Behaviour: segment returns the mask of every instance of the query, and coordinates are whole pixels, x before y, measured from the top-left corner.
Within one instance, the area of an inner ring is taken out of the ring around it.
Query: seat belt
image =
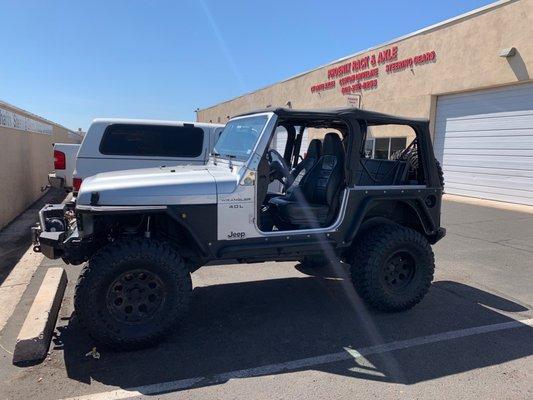
[[[293,156],[292,154],[293,160],[293,164],[292,168],[294,168],[298,165],[299,161],[299,157],[303,135],[303,134],[305,130],[305,126],[301,126],[299,132],[299,133],[296,138],[293,149]]]

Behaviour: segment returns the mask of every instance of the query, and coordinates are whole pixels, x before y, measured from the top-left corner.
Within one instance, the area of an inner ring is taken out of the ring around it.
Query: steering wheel
[[[270,182],[277,180],[285,187],[289,184],[290,176],[290,169],[288,164],[278,151],[274,149],[270,149],[267,153],[267,159],[269,163],[269,178]]]

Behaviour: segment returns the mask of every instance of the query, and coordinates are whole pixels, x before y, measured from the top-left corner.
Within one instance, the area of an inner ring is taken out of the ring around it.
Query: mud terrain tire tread
[[[79,323],[95,341],[107,347],[128,350],[148,347],[153,345],[168,333],[185,314],[188,309],[192,292],[192,284],[190,274],[178,252],[166,243],[151,239],[137,238],[132,240],[118,240],[102,248],[86,263],[78,279],[75,289],[74,302],[75,314]],[[159,273],[166,275],[165,284],[166,294],[175,300],[166,302],[165,314],[151,321],[154,327],[149,333],[141,338],[114,331],[94,303],[105,302],[104,298],[97,295],[104,287],[107,282],[121,270],[127,270],[128,263],[140,259],[148,262],[149,268],[159,269]]]
[[[374,309],[389,312],[405,311],[411,308],[422,300],[428,291],[434,276],[434,255],[430,245],[424,236],[412,229],[395,224],[384,224],[376,227],[366,233],[354,250],[353,261],[351,271],[352,281],[359,296]],[[378,275],[382,266],[382,264],[390,252],[407,246],[417,253],[417,270],[414,285],[409,287],[406,293],[391,295],[380,285]]]
[[[439,161],[437,159],[436,161],[436,165],[439,177],[439,178],[442,188],[444,188],[445,184],[444,179],[444,175],[442,167]]]

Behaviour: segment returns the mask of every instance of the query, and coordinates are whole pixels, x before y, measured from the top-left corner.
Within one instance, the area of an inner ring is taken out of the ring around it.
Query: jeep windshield
[[[228,122],[223,131],[213,151],[213,155],[230,158],[235,158],[241,160],[247,160],[250,156],[256,144],[258,139],[268,120],[268,115],[260,115],[249,117],[236,119]]]

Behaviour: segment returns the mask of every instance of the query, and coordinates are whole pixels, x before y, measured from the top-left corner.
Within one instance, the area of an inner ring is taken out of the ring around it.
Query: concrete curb
[[[58,267],[56,268],[49,268],[47,272],[17,338],[13,358],[13,363],[18,364],[41,360],[46,356],[50,343],[63,296],[67,283],[67,277],[63,268]]]

